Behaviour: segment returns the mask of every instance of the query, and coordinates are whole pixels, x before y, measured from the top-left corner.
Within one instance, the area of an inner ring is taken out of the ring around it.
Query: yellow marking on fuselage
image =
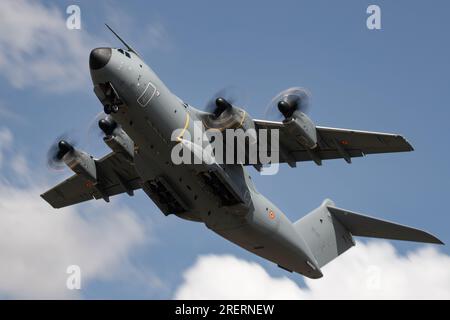
[[[189,125],[190,119],[189,113],[187,111],[186,113],[186,118],[185,125],[182,131],[178,137],[176,139],[181,142],[182,139],[184,134],[186,131]]]
[[[242,125],[246,117],[247,114],[244,110],[243,113],[244,113],[241,121],[238,128],[242,127]]]

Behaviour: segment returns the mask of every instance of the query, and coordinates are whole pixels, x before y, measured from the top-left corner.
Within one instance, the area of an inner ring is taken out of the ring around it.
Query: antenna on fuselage
[[[140,57],[136,50],[135,50],[122,39],[109,25],[105,23],[106,27],[120,40],[127,49],[135,54]]]

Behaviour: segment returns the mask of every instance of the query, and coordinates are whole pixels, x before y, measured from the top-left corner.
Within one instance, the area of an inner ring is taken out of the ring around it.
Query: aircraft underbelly
[[[246,224],[236,228],[225,230],[212,230],[226,239],[255,254],[261,257],[271,261],[284,268],[301,274],[308,275],[311,273],[311,268],[306,264],[307,259],[300,249],[292,246],[292,244],[276,234],[269,234],[250,225]]]
[[[177,142],[172,140],[171,133],[182,126],[189,132],[193,132],[193,123],[195,115],[190,116],[188,110],[174,95],[156,86],[156,90],[161,90],[160,95],[144,107],[132,98],[129,91],[127,100],[133,102],[123,107],[122,111],[113,116],[132,139],[135,143],[135,167],[143,182],[143,189],[158,206],[164,214],[175,214],[182,218],[197,221],[211,221],[222,213],[244,215],[248,209],[239,202],[248,200],[249,196],[243,176],[245,172],[242,167],[229,168],[225,174],[221,168],[216,166],[217,172],[208,171],[208,168],[197,165],[175,165],[171,158],[172,148]],[[233,220],[232,227],[236,226]]]
[[[191,165],[175,165],[171,158],[172,147],[178,142],[173,141],[172,131],[182,128],[182,134],[194,131],[195,114],[190,115],[186,105],[170,92],[158,78],[154,78],[152,73],[142,72],[141,76],[131,77],[124,91],[119,90],[119,94],[126,103],[118,113],[112,116],[135,142],[135,167],[143,182],[143,189],[164,214],[174,214],[185,219],[203,222],[218,234],[242,247],[287,269],[305,274],[310,271],[306,263],[309,259],[296,232],[292,232],[292,225],[282,212],[272,206],[270,202],[253,190],[252,200],[250,198],[248,176],[242,166],[227,166],[227,173],[220,167],[215,167],[217,171],[211,171],[205,166],[205,173]],[[277,211],[275,219],[271,217],[272,208]],[[136,82],[139,77],[139,87]]]
[[[151,198],[165,214],[170,210],[179,210],[173,213],[184,219],[204,222],[209,228],[230,241],[262,257],[272,261],[290,270],[305,274],[309,271],[305,261],[307,260],[300,249],[277,233],[277,222],[280,218],[265,224],[258,220],[265,219],[259,215],[253,216],[254,220],[249,223],[247,215],[250,211],[235,205],[221,206],[220,199],[192,168],[185,165],[173,165],[170,156],[170,144],[152,123],[146,110],[139,106],[135,105],[126,114],[122,114],[121,124],[138,146],[135,158],[136,169],[144,181],[157,181],[166,186],[164,192],[173,194],[173,198],[177,198],[176,204],[171,208],[164,207],[148,193]],[[260,202],[258,197],[255,197],[256,203]],[[129,125],[131,120],[134,125]],[[258,212],[263,210],[259,207]],[[242,177],[240,182],[244,182]]]

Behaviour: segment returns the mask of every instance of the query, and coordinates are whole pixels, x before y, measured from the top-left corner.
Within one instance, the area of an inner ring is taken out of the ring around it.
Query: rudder
[[[326,264],[355,245],[353,236],[357,236],[389,239],[396,240],[411,241],[428,243],[443,244],[440,240],[431,234],[422,230],[371,217],[357,213],[335,207],[334,203],[327,198],[319,207],[297,221],[294,224],[295,229],[302,237],[310,248],[316,259],[320,267]]]
[[[328,210],[328,206],[334,206],[334,203],[330,200],[326,198],[320,206],[294,223],[294,227],[309,246],[317,261],[320,267],[324,266],[329,262],[355,245],[352,235],[339,220],[334,217]]]

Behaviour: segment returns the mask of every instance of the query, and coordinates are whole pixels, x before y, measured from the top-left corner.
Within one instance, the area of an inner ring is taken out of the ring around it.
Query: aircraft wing
[[[76,174],[67,179],[41,195],[42,198],[55,208],[60,208],[86,201],[94,199],[103,199],[109,202],[109,197],[115,195],[126,192],[131,196],[134,190],[141,188],[141,180],[135,170],[133,165],[129,163],[121,153],[112,152],[101,159],[96,161],[98,183],[94,184],[82,176]]]
[[[257,130],[264,129],[270,130],[275,129],[279,130],[279,163],[288,163],[290,166],[295,167],[295,163],[301,161],[315,161],[318,165],[323,160],[343,158],[350,164],[352,157],[360,157],[368,154],[398,152],[413,151],[413,148],[405,138],[400,135],[394,134],[344,129],[324,127],[317,126],[318,146],[314,150],[310,150],[303,147],[296,136],[294,136],[287,130],[282,122],[257,120],[254,120],[255,124]],[[267,136],[271,137],[269,131]]]

